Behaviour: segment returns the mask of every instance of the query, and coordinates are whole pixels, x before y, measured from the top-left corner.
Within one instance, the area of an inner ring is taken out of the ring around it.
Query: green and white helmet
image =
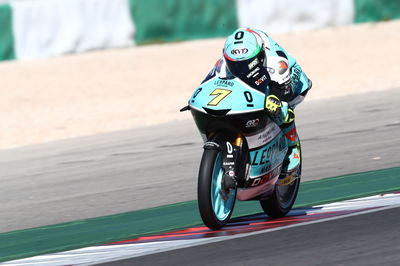
[[[239,28],[231,35],[227,39],[224,46],[224,57],[229,71],[235,76],[249,83],[249,82],[258,86],[264,82],[257,82],[260,78],[264,81],[268,78],[269,80],[269,75],[264,66],[266,58],[265,54],[264,43],[259,33],[249,28]]]

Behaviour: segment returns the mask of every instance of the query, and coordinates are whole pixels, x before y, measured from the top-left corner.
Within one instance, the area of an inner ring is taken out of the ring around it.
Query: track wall
[[[39,0],[31,1],[19,1],[0,5],[0,60],[43,58],[100,49],[130,47],[134,45],[188,40],[192,39],[222,37],[226,36],[239,26],[255,27],[270,33],[278,33],[317,29],[325,27],[339,26],[353,23],[386,20],[400,18],[400,0],[326,0],[322,1],[314,0],[194,0],[190,1],[178,0],[62,0],[55,1]]]

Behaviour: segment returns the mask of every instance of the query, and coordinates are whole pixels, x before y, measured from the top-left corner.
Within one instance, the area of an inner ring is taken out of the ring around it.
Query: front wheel
[[[229,192],[227,200],[224,200],[220,194],[222,178],[224,173],[222,166],[222,152],[217,149],[205,149],[201,161],[198,179],[198,204],[201,217],[205,225],[211,229],[216,230],[221,228],[228,222],[233,211],[236,197],[236,189],[233,189]]]

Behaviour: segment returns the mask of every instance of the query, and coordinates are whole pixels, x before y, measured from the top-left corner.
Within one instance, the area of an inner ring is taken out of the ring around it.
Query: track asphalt
[[[115,241],[135,238],[141,236],[182,229],[203,224],[198,214],[196,201],[189,201],[155,208],[84,220],[61,224],[23,230],[0,234],[0,261],[4,261],[43,254],[73,249],[99,244],[103,244]],[[295,207],[309,206],[386,192],[400,190],[400,167],[386,169],[306,182],[302,183]],[[261,210],[258,202],[250,201],[248,202],[238,202],[234,212],[234,217],[257,213]]]
[[[400,207],[391,209],[329,221],[264,233],[236,239],[181,249],[107,263],[101,265],[190,265],[287,265],[311,266],[316,265],[394,265],[399,265],[400,255],[400,236],[398,227],[400,216]]]

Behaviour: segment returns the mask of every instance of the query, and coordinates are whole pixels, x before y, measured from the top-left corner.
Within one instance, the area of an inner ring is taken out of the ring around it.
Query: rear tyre
[[[265,213],[272,218],[279,218],[284,216],[291,210],[294,203],[296,199],[300,183],[301,172],[302,164],[302,160],[300,161],[298,177],[295,181],[287,185],[276,185],[272,194],[269,198],[260,201],[261,206]]]
[[[223,174],[222,161],[223,156],[221,151],[216,149],[205,149],[201,161],[198,179],[198,205],[201,217],[205,225],[211,229],[216,230],[224,226],[229,220],[232,214],[236,197],[236,189],[230,191],[227,200],[224,200],[220,194],[221,184]]]

